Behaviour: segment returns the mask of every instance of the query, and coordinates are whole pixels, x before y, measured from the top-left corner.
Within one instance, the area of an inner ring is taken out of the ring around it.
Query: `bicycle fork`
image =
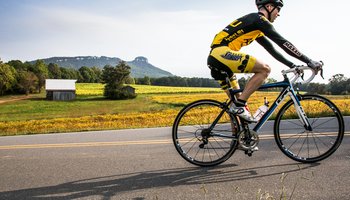
[[[304,128],[308,131],[312,131],[311,123],[310,123],[308,118],[304,110],[301,105],[299,98],[301,99],[302,97],[298,95],[295,94],[294,91],[293,92],[289,92],[291,93],[289,94],[291,98],[294,103],[294,106],[297,113],[299,117],[299,120],[304,124]]]

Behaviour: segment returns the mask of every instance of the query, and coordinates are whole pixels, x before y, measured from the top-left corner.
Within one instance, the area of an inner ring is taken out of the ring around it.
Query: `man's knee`
[[[254,67],[253,72],[256,73],[261,74],[265,76],[267,78],[271,71],[271,69],[268,64],[257,62],[255,66]]]
[[[270,69],[269,65],[265,64],[263,64],[262,72],[266,75],[266,78],[271,72],[271,67]]]

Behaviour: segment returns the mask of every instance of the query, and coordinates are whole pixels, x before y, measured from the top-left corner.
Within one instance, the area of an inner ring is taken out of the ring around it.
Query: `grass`
[[[10,101],[16,98],[23,98],[23,95],[1,97],[0,100],[7,101],[1,103],[0,110],[0,135],[34,134],[39,133],[64,132],[91,130],[117,129],[149,127],[170,126],[175,116],[182,106],[169,103],[156,102],[153,98],[154,94],[161,95],[165,94],[170,95],[181,96],[185,94],[196,94],[206,92],[216,93],[221,91],[217,88],[195,88],[173,87],[167,87],[145,86],[133,85],[136,89],[138,95],[135,99],[118,101],[105,99],[102,95],[103,89],[103,84],[77,84],[77,99],[73,101],[49,101],[45,100],[45,93],[30,96],[30,98],[14,101]]]
[[[168,94],[189,93],[221,93],[222,91],[221,89],[217,88],[209,88],[187,87],[181,87],[159,86],[137,85],[129,85],[135,88],[137,94]],[[92,96],[90,95],[102,96],[103,94],[104,85],[98,83],[94,84],[88,83],[78,83],[76,84],[77,88],[77,95],[85,95]]]
[[[151,97],[147,95],[140,95],[136,98],[131,100],[120,100],[122,101],[107,100],[100,96],[90,97],[79,97],[74,101],[61,102],[59,101],[48,101],[43,98],[28,99],[4,104],[0,107],[0,121],[6,122],[9,121],[16,121],[48,119],[63,118],[72,118],[86,116],[110,114],[137,112],[158,111],[164,109],[164,105],[160,104],[154,104],[150,99]]]
[[[129,100],[107,100],[102,95],[103,84],[77,84],[77,99],[73,101],[49,101],[45,100],[45,93],[30,96],[30,98],[13,101],[8,100],[21,98],[26,96],[12,96],[0,97],[0,101],[9,101],[0,103],[0,135],[32,134],[39,133],[64,132],[94,130],[154,127],[171,126],[176,115],[183,106],[193,101],[201,99],[215,99],[223,102],[227,97],[219,88],[192,88],[170,87],[142,86],[134,85],[138,94],[137,98]],[[250,99],[249,104],[253,113],[263,102],[263,97],[267,96],[270,101],[274,100],[278,93],[274,92],[256,92]],[[349,113],[350,98],[341,98],[337,97],[333,100],[338,106],[344,108],[343,111]]]
[[[90,116],[110,114],[115,114],[141,112],[154,112],[173,108],[175,106],[170,103],[158,103],[153,100],[152,94],[181,94],[211,92],[223,92],[216,88],[208,88],[164,87],[154,86],[132,85],[135,88],[138,95],[136,99],[118,101],[105,99],[102,95],[103,93],[103,84],[77,83],[77,99],[73,101],[68,101],[64,102],[60,101],[49,101],[45,100],[45,93],[40,94],[23,100],[5,103],[0,106],[0,122],[34,120],[64,118],[74,118],[86,116]],[[0,98],[6,101],[15,98],[26,97],[22,95],[23,96],[9,96]]]

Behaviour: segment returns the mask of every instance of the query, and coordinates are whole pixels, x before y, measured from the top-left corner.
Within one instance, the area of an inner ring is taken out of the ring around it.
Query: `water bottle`
[[[266,113],[269,108],[268,106],[269,102],[268,102],[266,97],[264,97],[264,105],[260,106],[257,110],[253,116],[255,120],[259,121],[264,114]]]

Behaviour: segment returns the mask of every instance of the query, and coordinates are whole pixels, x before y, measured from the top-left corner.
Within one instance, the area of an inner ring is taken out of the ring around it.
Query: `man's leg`
[[[271,70],[269,66],[266,64],[257,59],[252,71],[254,74],[253,76],[246,85],[242,93],[239,97],[240,100],[247,101],[250,96],[262,85],[267,78],[270,73]]]

